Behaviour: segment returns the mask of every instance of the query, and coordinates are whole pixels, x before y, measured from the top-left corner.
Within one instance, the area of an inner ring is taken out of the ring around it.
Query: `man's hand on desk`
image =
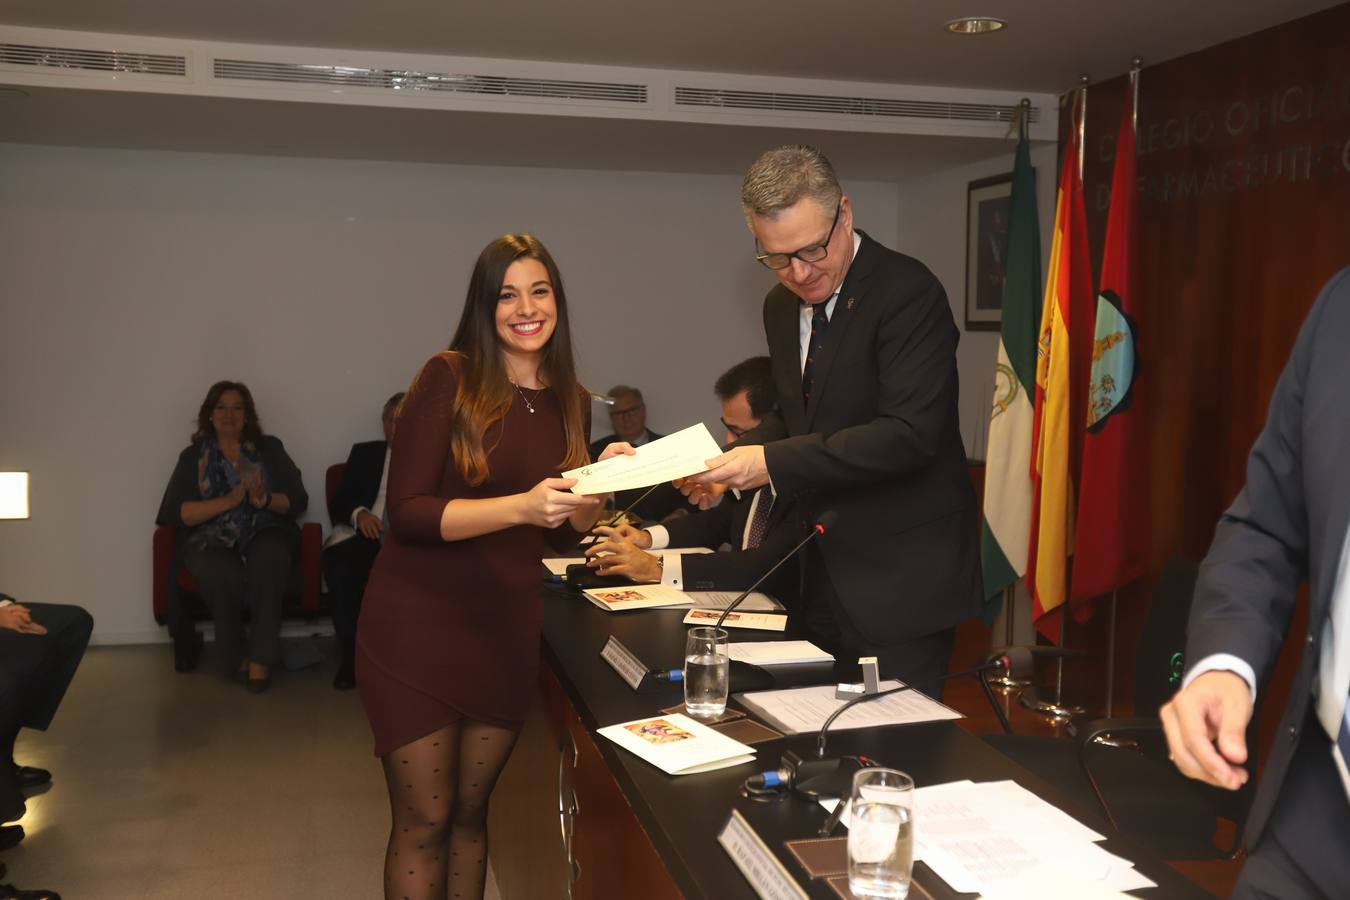
[[[734,447],[721,455],[707,461],[708,471],[692,477],[694,481],[705,486],[714,485],[741,490],[754,489],[768,484],[769,480],[763,445]]]
[[[593,533],[599,536],[596,543],[606,540],[631,544],[641,549],[647,549],[651,547],[652,541],[651,534],[644,529],[638,528],[628,524],[623,524],[616,526],[600,526],[593,529]]]
[[[656,583],[661,581],[662,569],[658,557],[644,551],[633,544],[625,541],[608,539],[591,546],[586,552],[588,559],[587,565],[602,575],[620,575],[639,583]]]
[[[1242,677],[1231,671],[1215,670],[1199,675],[1159,710],[1173,761],[1182,774],[1215,786],[1235,790],[1247,782],[1249,774],[1242,766],[1248,759],[1245,732],[1253,711],[1251,689]]]

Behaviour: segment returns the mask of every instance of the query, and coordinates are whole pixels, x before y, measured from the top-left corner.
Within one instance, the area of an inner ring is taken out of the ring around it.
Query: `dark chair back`
[[[1136,658],[1134,701],[1136,716],[1151,716],[1177,692],[1186,670],[1197,660],[1187,660],[1184,655],[1190,609],[1198,577],[1199,564],[1188,559],[1172,558],[1167,563],[1155,588],[1151,605],[1140,635]],[[1193,787],[1207,796],[1215,813],[1235,823],[1236,832],[1233,850],[1239,845],[1255,787],[1257,729],[1260,695],[1246,734],[1249,757],[1247,765],[1253,776],[1239,791],[1230,791],[1195,783]]]
[[[326,471],[325,484],[325,490],[326,508],[329,521],[331,527],[337,524],[334,511],[334,505],[337,491],[341,483],[347,464],[344,462],[331,465]]]
[[[1198,574],[1198,563],[1174,557],[1166,563],[1154,591],[1151,604],[1140,634],[1136,657],[1134,697],[1136,715],[1151,716],[1177,691],[1186,666],[1184,656],[1187,623]]]

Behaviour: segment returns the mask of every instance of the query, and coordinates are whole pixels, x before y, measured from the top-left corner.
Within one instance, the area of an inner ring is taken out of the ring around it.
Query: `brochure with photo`
[[[692,603],[691,598],[683,592],[670,587],[658,584],[633,585],[619,587],[586,589],[582,593],[590,602],[607,611],[614,612],[657,607],[688,606]]]
[[[711,771],[753,761],[756,750],[747,745],[723,735],[683,714],[673,713],[600,728],[599,734],[671,775],[680,775]]]

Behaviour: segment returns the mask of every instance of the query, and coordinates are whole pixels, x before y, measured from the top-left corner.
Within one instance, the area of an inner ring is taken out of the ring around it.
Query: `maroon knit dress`
[[[563,551],[580,538],[567,524],[551,531],[532,525],[517,526],[465,540],[446,542],[440,538],[440,517],[447,501],[458,498],[489,498],[528,491],[544,478],[558,476],[565,453],[565,435],[559,404],[551,389],[526,393],[535,412],[531,413],[519,392],[505,417],[488,428],[484,440],[490,474],[484,484],[469,486],[451,456],[451,417],[461,364],[460,355],[446,351],[429,360],[404,398],[393,439],[387,490],[390,529],[374,565],[364,597],[357,632],[357,677],[359,692],[375,736],[375,755],[382,756],[463,717],[511,729],[524,722],[537,682],[542,604],[539,561],[548,546]]]

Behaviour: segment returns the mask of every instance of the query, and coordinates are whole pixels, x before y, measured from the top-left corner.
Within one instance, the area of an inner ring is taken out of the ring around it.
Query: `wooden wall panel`
[[[1267,405],[1302,321],[1322,284],[1350,262],[1350,3],[1309,17],[1142,70],[1138,138],[1140,189],[1140,276],[1138,357],[1148,418],[1152,545],[1156,572],[1171,555],[1204,556],[1218,517],[1244,483],[1246,456],[1264,421]],[[1085,185],[1095,266],[1099,265],[1116,131],[1127,79],[1118,77],[1089,89]],[[1153,578],[1122,592],[1117,697],[1128,697],[1134,645]],[[1099,620],[1070,636],[1071,643],[1102,645],[1104,629]]]

